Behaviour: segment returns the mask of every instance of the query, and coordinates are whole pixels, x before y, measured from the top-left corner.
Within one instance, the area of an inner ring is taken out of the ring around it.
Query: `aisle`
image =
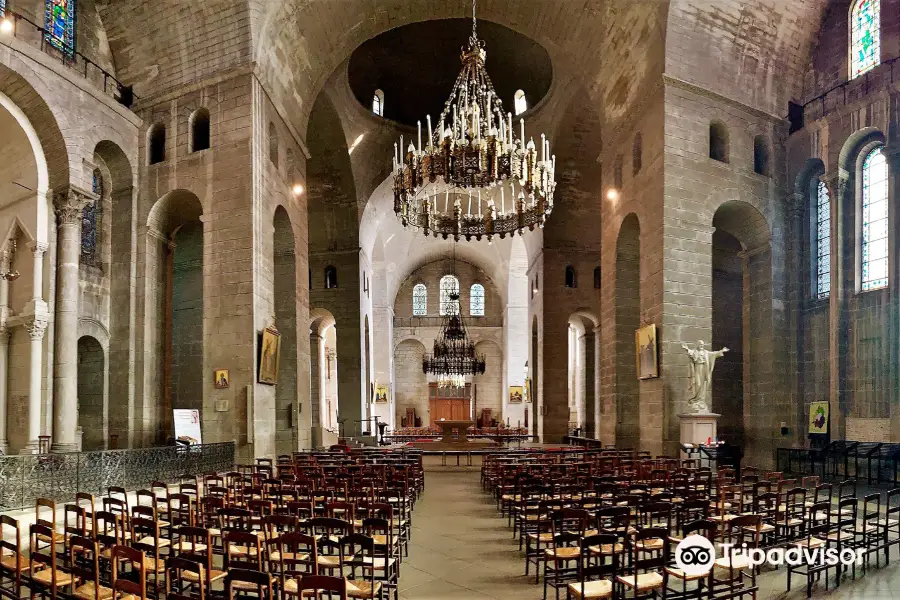
[[[543,590],[524,577],[524,561],[518,551],[518,546],[504,520],[500,519],[488,495],[481,492],[478,469],[471,469],[466,472],[426,471],[425,494],[415,507],[413,536],[408,557],[401,566],[400,598],[410,600],[530,600],[540,598]]]
[[[489,495],[481,492],[478,469],[463,470],[426,470],[426,492],[415,508],[413,537],[410,547],[410,554],[401,567],[400,598],[406,600],[537,600],[542,597],[542,585],[534,585],[533,576],[524,577],[524,560],[505,520],[501,519]],[[838,590],[827,593],[817,587],[813,597],[834,600],[895,598],[900,587],[900,563],[892,561],[890,567],[871,571],[856,582],[846,581]],[[790,594],[785,594],[785,572],[768,570],[759,576],[759,599],[800,600],[805,598],[805,582],[798,582]],[[554,597],[551,589],[549,599]]]

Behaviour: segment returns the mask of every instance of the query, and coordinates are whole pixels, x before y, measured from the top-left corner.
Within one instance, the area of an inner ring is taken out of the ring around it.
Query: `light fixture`
[[[619,193],[617,189],[615,188],[610,188],[607,193],[607,199],[613,201],[617,200],[619,197]]]
[[[433,344],[432,352],[424,356],[422,364],[424,373],[437,376],[439,382],[450,382],[444,386],[461,387],[465,384],[466,377],[485,373],[486,363],[484,356],[476,354],[475,343],[470,340],[463,319],[459,301],[460,296],[458,288],[451,290],[444,323],[439,334]],[[455,275],[455,250],[451,262],[451,274]]]
[[[422,122],[418,122],[418,144],[405,146],[403,137],[394,146],[393,171],[394,210],[403,225],[422,230],[425,235],[482,240],[483,235],[489,239],[542,226],[553,209],[556,157],[550,154],[550,141],[541,133],[539,150],[534,139],[526,139],[524,117],[514,126],[512,113],[505,113],[485,68],[486,53],[484,42],[477,37],[474,0],[472,34],[461,56],[463,66],[437,123],[437,131],[432,130],[431,114],[427,118],[426,147],[422,146]]]
[[[0,33],[5,34],[9,34],[13,33],[14,29],[14,25],[12,20],[6,17],[4,17],[0,22]]]
[[[294,184],[292,187],[292,192],[294,196],[300,196],[304,191],[304,186],[301,184]]]

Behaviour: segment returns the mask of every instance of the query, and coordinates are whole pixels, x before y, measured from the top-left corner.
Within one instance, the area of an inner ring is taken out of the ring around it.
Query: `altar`
[[[441,420],[434,423],[441,430],[442,434],[440,442],[449,444],[464,444],[468,443],[467,430],[474,427],[475,423],[470,420]]]

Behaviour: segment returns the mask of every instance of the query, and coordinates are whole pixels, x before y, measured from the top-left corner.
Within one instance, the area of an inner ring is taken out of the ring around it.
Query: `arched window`
[[[279,144],[277,132],[274,123],[270,122],[268,127],[269,155],[269,159],[276,167],[278,166]]]
[[[515,92],[514,99],[514,105],[515,115],[519,115],[527,111],[527,100],[525,94],[523,90],[520,89]]]
[[[427,288],[424,284],[420,283],[414,286],[413,291],[413,316],[427,316]]]
[[[150,165],[156,164],[165,161],[166,145],[166,132],[165,125],[161,123],[156,123],[150,129],[148,137],[148,144],[149,148],[148,152],[149,162]]]
[[[372,110],[373,114],[382,117],[384,116],[384,92],[380,89],[376,89],[373,95]]]
[[[754,138],[754,172],[761,175],[769,176],[769,151],[766,137],[759,135]]]
[[[812,188],[813,242],[812,247],[815,253],[814,258],[814,297],[818,299],[828,298],[830,290],[830,196],[826,185],[821,181],[816,181]]]
[[[866,72],[880,64],[880,0],[856,0],[851,12],[850,61],[850,78],[852,79]]]
[[[632,154],[632,163],[633,175],[636,175],[641,170],[642,164],[642,137],[641,133],[637,133],[633,141]]]
[[[446,275],[440,279],[440,304],[439,311],[441,316],[459,314],[459,281],[454,275]]]
[[[326,266],[324,273],[324,281],[326,289],[332,289],[338,287],[337,271],[336,267],[332,266]]]
[[[570,265],[565,267],[565,287],[570,288],[577,288],[577,283],[576,272],[574,268]]]
[[[45,0],[45,38],[49,44],[69,57],[74,56],[76,32],[75,24],[76,20],[76,0]]]
[[[709,157],[720,162],[728,162],[728,132],[726,127],[722,122],[714,121],[709,124]]]
[[[483,285],[475,282],[470,289],[470,315],[480,317],[485,315],[485,290]]]
[[[82,211],[82,229],[80,262],[85,265],[98,266],[99,260],[99,253],[97,249],[98,235],[104,190],[104,185],[100,169],[95,168],[92,177],[92,191],[97,197],[96,201],[85,206]]]
[[[601,269],[599,266],[594,269],[593,273],[594,289],[601,289]]]
[[[861,256],[861,290],[869,290],[885,287],[888,283],[888,168],[883,148],[879,146],[870,151],[863,161],[862,170],[862,191],[861,214],[862,231],[860,252]]]
[[[210,118],[209,111],[205,108],[200,108],[191,115],[191,131],[192,135],[191,144],[191,151],[196,152],[210,148]]]

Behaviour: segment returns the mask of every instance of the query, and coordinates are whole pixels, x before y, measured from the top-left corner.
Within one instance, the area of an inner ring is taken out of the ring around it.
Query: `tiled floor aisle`
[[[542,596],[542,586],[534,585],[532,577],[524,578],[524,561],[505,521],[500,519],[489,496],[481,492],[478,469],[463,470],[427,470],[426,475],[426,492],[415,508],[413,538],[410,548],[410,554],[401,567],[400,598],[410,600],[539,600]],[[836,592],[814,591],[813,598],[857,599],[900,598],[900,561],[894,556],[890,567],[872,571],[855,582],[849,580]],[[791,594],[785,594],[785,571],[767,572],[760,577],[759,599],[805,599],[805,586],[796,584]]]

